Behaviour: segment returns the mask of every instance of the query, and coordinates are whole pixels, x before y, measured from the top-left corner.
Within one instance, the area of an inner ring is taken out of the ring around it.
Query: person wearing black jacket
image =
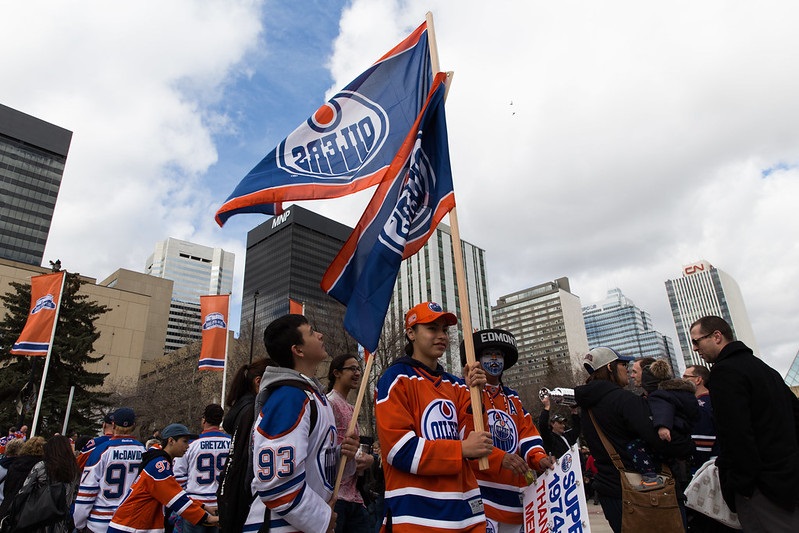
[[[250,436],[255,417],[255,401],[263,373],[267,367],[275,365],[269,358],[260,358],[240,368],[233,379],[230,393],[227,400],[228,411],[223,420],[222,427],[232,438],[228,457],[225,468],[220,476],[217,492],[217,500],[219,516],[219,526],[222,533],[237,533],[241,532],[253,499],[250,486],[252,479],[251,457],[249,453]]]
[[[743,342],[735,341],[729,324],[718,316],[705,316],[691,325],[690,333],[694,351],[705,361],[713,364],[708,384],[721,452],[716,460],[723,496],[732,511],[736,511],[744,531],[799,532],[799,400],[787,386],[780,375],[759,358]]]
[[[579,412],[576,408],[571,408],[572,427],[566,430],[566,418],[560,415],[555,415],[550,418],[550,413],[551,403],[550,398],[547,394],[541,400],[544,408],[539,416],[538,425],[538,430],[542,438],[545,450],[550,454],[559,458],[569,450],[577,441],[579,437],[581,429],[581,424]]]
[[[654,451],[669,456],[669,443],[660,439],[650,419],[649,408],[645,399],[625,389],[629,381],[626,364],[633,358],[624,357],[608,347],[593,348],[585,357],[584,366],[590,375],[585,385],[575,387],[575,399],[583,414],[582,427],[583,434],[594,456],[597,472],[592,485],[598,494],[604,515],[613,531],[617,533],[621,532],[622,506],[620,476],[599,436],[590,417],[591,412],[607,438],[613,445],[627,470],[636,471],[632,460],[625,446],[634,439],[640,439]]]

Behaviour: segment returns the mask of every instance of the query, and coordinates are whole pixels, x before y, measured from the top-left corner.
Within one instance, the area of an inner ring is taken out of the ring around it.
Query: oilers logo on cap
[[[224,319],[224,314],[217,312],[207,314],[203,322],[202,329],[205,330],[209,330],[214,328],[227,329],[226,323]]]
[[[325,179],[349,178],[353,172],[373,159],[385,142],[389,131],[389,116],[379,105],[358,93],[350,91],[342,91],[320,107],[308,120],[296,129],[277,147],[276,162],[278,167],[294,175]]]
[[[453,440],[460,440],[460,435],[458,430],[457,415],[456,407],[452,401],[444,399],[437,399],[429,404],[425,409],[422,416],[422,436],[428,440],[438,440],[442,439]]]

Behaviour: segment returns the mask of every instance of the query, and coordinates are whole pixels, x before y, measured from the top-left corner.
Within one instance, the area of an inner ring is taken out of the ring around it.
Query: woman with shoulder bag
[[[634,531],[631,521],[649,512],[647,529],[651,532],[673,532],[685,531],[673,487],[673,481],[655,491],[645,493],[649,499],[667,495],[670,503],[664,517],[655,517],[656,509],[639,508],[631,500],[637,495],[623,472],[636,472],[635,467],[626,445],[638,438],[654,451],[663,455],[669,455],[668,442],[660,440],[650,418],[649,408],[645,400],[625,388],[629,382],[626,365],[632,358],[624,357],[608,347],[598,347],[590,351],[584,358],[584,365],[589,374],[586,384],[575,388],[575,400],[583,410],[582,425],[583,434],[594,456],[597,472],[592,483],[606,519],[615,533]],[[623,498],[623,482],[627,494]]]

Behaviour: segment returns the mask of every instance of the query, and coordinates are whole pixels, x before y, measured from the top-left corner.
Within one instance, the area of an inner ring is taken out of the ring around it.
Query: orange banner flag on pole
[[[200,297],[202,325],[202,346],[198,366],[198,370],[208,370],[223,371],[225,367],[227,349],[229,302],[229,295],[209,295]]]
[[[297,314],[304,315],[305,307],[304,303],[298,302],[290,298],[289,299],[289,314]]]
[[[30,356],[47,356],[53,336],[63,287],[65,271],[31,277],[31,302],[30,311],[25,325],[16,343],[14,343],[10,353],[15,355]]]

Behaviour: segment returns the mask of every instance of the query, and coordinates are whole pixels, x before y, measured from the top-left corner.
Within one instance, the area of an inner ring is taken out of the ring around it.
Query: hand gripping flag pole
[[[472,328],[463,254],[456,209],[454,205],[449,213],[451,234],[453,243],[454,263],[456,274],[456,284],[458,289],[461,320],[467,364],[471,364],[476,362],[473,339],[471,334]],[[485,427],[482,404],[482,392],[480,387],[470,386],[470,395],[475,431],[485,431]],[[432,13],[428,12],[426,16],[429,40],[429,46],[431,57],[431,66],[434,72],[438,72],[440,68]],[[489,461],[485,456],[478,460],[479,470],[485,470],[489,468]],[[447,81],[447,93],[451,84],[454,73],[449,73]]]

